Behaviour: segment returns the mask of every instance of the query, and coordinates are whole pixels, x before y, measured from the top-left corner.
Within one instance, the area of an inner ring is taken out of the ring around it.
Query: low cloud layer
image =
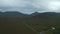
[[[30,13],[38,11],[39,12],[45,11],[49,11],[49,6],[48,8],[49,3],[53,1],[53,2],[58,1],[56,2],[60,1],[60,0],[0,0],[0,10],[4,11],[8,10],[13,11],[11,10],[15,11],[13,10],[19,11],[23,13],[27,13],[30,14]],[[59,10],[60,9],[56,10],[59,11]],[[59,2],[59,4],[60,4],[60,3]]]

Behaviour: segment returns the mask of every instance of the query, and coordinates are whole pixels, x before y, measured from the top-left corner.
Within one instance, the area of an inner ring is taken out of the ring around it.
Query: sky
[[[18,11],[22,13],[30,14],[34,12],[41,12],[39,13],[46,12],[60,12],[59,8],[60,10],[60,0],[0,0],[0,11],[4,12],[7,11]]]

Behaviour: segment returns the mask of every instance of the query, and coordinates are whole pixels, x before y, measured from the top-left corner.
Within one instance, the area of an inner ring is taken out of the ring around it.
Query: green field
[[[46,19],[36,19],[32,18],[30,19],[24,18],[26,19],[14,18],[0,18],[0,34],[38,34],[42,31],[46,31],[44,32],[47,34],[53,34],[54,31],[50,28],[53,27],[55,27],[60,26],[59,21],[60,23],[60,21],[55,19],[56,20]],[[48,33],[48,32],[49,32],[50,33]]]

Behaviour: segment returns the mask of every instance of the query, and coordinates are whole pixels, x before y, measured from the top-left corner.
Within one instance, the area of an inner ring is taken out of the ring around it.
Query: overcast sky
[[[15,10],[20,12],[29,14],[37,11],[38,12],[50,12],[48,11],[55,12],[59,12],[60,10],[59,11],[60,7],[60,0],[0,0],[0,10],[4,11],[3,12],[7,10],[10,11],[14,11]]]

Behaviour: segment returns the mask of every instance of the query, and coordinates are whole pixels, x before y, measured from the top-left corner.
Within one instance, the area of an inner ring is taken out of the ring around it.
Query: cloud
[[[41,6],[42,4],[43,6],[44,0],[0,0],[0,7],[24,7],[28,5],[31,5],[37,8],[40,8]]]
[[[19,11],[23,13],[31,13],[37,11],[43,11],[41,12],[45,11],[48,11],[48,6],[49,2],[54,1],[60,1],[60,0],[0,0],[0,9],[5,11],[8,10],[15,10]]]
[[[0,7],[22,7],[26,6],[27,2],[20,0],[0,0]]]

